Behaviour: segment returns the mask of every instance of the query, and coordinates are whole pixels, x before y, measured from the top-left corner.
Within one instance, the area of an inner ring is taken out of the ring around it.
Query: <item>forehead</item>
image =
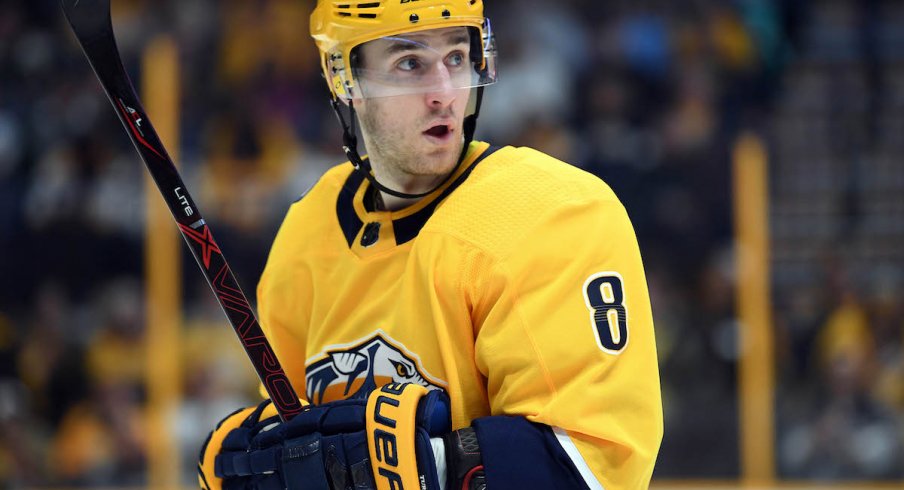
[[[398,51],[414,49],[418,47],[426,47],[436,49],[446,46],[470,43],[468,27],[446,27],[448,28],[433,29],[400,35],[383,37],[363,44],[362,48],[372,53],[390,53]]]

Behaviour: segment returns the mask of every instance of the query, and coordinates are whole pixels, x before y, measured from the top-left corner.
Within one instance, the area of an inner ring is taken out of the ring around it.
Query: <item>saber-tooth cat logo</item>
[[[409,353],[402,344],[395,341],[380,330],[376,335],[341,347],[329,349],[318,357],[323,357],[308,365],[306,372],[306,397],[311,403],[319,404],[339,399],[364,399],[374,390],[388,383],[414,383],[431,390],[444,388],[446,383],[433,377],[423,368],[417,355]]]

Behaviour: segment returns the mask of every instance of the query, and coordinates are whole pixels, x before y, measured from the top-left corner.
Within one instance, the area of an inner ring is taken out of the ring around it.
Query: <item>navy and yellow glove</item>
[[[243,417],[241,424],[230,429],[221,439],[221,450],[212,458],[210,444],[202,455],[202,486],[211,490],[253,489],[257,490],[284,489],[326,490],[367,489],[385,490],[402,488],[435,490],[480,488],[483,484],[479,449],[471,429],[451,432],[449,399],[442,391],[429,391],[416,384],[389,384],[373,392],[367,400],[341,400],[307,408],[288,423],[282,424],[275,417],[265,418],[266,406],[234,414],[233,418]],[[212,465],[215,477],[208,477]]]
[[[208,435],[201,448],[198,467],[198,477],[200,488],[204,490],[221,490],[225,488],[222,479],[215,475],[216,457],[223,448],[227,436],[237,429],[248,430],[254,430],[260,421],[264,421],[268,425],[279,421],[277,410],[268,398],[255,407],[250,407],[234,411],[218,422],[216,426]]]

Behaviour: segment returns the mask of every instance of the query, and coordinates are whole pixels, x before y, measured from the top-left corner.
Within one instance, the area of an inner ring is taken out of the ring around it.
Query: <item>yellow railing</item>
[[[768,487],[775,481],[774,446],[774,378],[773,327],[771,318],[768,201],[767,157],[764,143],[753,134],[745,134],[739,141],[734,152],[734,183],[733,188],[735,221],[737,268],[737,309],[741,327],[739,331],[739,394],[741,479],[748,484]]]
[[[145,260],[147,327],[146,331],[148,406],[147,440],[148,476],[151,488],[174,488],[179,484],[181,459],[173,428],[181,398],[179,354],[181,322],[181,279],[180,244],[173,218],[148,174],[146,188],[147,214]],[[174,162],[178,162],[179,106],[179,66],[176,44],[171,37],[163,36],[154,40],[147,49],[143,61],[143,96],[148,114],[153,114],[155,129]]]

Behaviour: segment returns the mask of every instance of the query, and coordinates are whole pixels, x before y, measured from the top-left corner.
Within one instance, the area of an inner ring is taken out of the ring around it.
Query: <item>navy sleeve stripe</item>
[[[480,447],[488,488],[495,490],[518,490],[526,488],[543,488],[569,490],[590,490],[581,473],[550,427],[545,425],[532,423],[523,417],[493,416],[475,419],[473,423]]]

